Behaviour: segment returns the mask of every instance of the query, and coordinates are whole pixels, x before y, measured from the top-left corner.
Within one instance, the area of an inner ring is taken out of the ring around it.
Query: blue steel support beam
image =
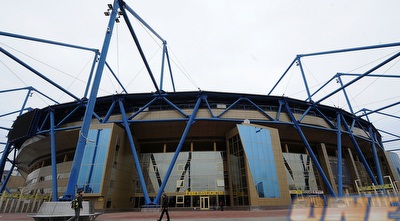
[[[381,108],[374,110],[371,111],[367,113],[360,115],[357,116],[357,118],[362,118],[360,117],[366,116],[371,114],[380,112],[382,110],[387,109],[389,108],[400,104],[400,101],[399,101]],[[394,116],[395,118],[399,118],[398,116]]]
[[[76,100],[80,100],[80,99],[70,92],[54,82],[36,70],[27,64],[10,53],[1,47],[0,48],[0,52],[1,52],[21,65],[27,69],[43,79],[54,86],[62,91]]]
[[[174,79],[172,73],[172,71],[169,58],[167,47],[167,43],[165,40],[163,43],[163,50],[161,66],[160,86],[160,90],[163,90],[164,71],[165,63],[165,58],[167,59],[167,63],[169,72],[170,74],[173,90],[175,92],[176,92],[175,87]]]
[[[256,107],[258,111],[266,117],[270,119],[270,120],[274,120],[273,117],[272,118],[269,114],[256,104],[254,102],[247,98],[245,98],[243,99],[247,101],[255,107]]]
[[[121,87],[124,93],[125,91],[126,95],[128,93],[123,85],[115,74],[114,72],[108,64],[107,62],[105,63],[108,69],[109,69],[113,76],[116,80],[117,82]]]
[[[227,112],[235,105],[240,101],[244,99],[242,98],[240,98],[237,100],[228,107],[216,117],[219,118],[224,114]]]
[[[165,47],[165,52],[167,60],[167,62],[169,70],[171,80],[174,93],[175,91],[176,93],[174,78],[173,79],[172,69],[171,67],[169,55],[167,47]]]
[[[8,156],[12,149],[12,147],[10,143],[7,143],[4,148],[3,151],[3,153],[0,162],[0,174],[4,174],[4,169]],[[0,182],[1,180],[2,184],[0,191],[0,195],[4,190],[5,188],[7,183],[6,181],[2,181],[0,176]]]
[[[19,116],[20,115],[24,114],[23,113],[23,109],[24,111],[27,102],[30,96],[31,90],[32,89],[28,89],[27,95],[25,97],[24,101],[20,110]]]
[[[58,192],[57,175],[57,171],[56,148],[56,140],[54,126],[55,128],[54,114],[54,110],[51,109],[50,112],[50,127],[51,153],[52,181],[52,201],[58,201]]]
[[[303,66],[301,62],[301,56],[297,56],[297,62],[299,63],[297,63],[300,68],[301,73],[304,85],[307,93],[307,97],[309,97],[305,100],[307,101],[307,100],[311,102],[312,102],[312,99],[310,91],[308,85],[306,77],[304,71]]]
[[[372,113],[373,113],[380,114],[385,116],[390,117],[397,119],[400,119],[400,116],[393,115],[391,114],[383,113],[379,111],[374,111],[372,112],[372,110],[363,108],[364,109],[362,109],[356,113],[356,114],[360,112],[364,113],[363,115],[364,117],[364,115],[368,115]],[[358,116],[358,117],[362,117],[362,116]],[[368,121],[370,122],[369,119]],[[395,105],[397,105],[396,103]]]
[[[337,113],[337,148],[338,154],[337,158],[338,164],[337,172],[338,172],[337,178],[338,186],[338,196],[341,197],[343,196],[343,190],[342,171],[342,142],[341,138],[342,134],[341,127],[341,120],[340,113]]]
[[[117,101],[115,100],[114,100],[111,105],[108,111],[103,120],[103,123],[107,123],[112,113],[112,112],[114,109]]]
[[[128,28],[135,43],[140,55],[145,66],[151,79],[154,86],[158,94],[161,94],[161,92],[158,86],[151,69],[149,64],[143,51],[139,41],[132,26],[128,16],[127,16],[125,8],[129,9],[129,8],[126,4],[126,3],[121,0],[118,0],[121,7],[120,8],[126,24]]]
[[[114,6],[111,13],[110,18],[107,29],[98,64],[91,91],[90,96],[88,100],[84,117],[75,153],[73,164],[71,170],[70,176],[65,194],[63,199],[71,199],[74,195],[75,189],[77,182],[82,161],[84,149],[86,144],[86,139],[90,126],[98,92],[103,71],[107,54],[111,39],[117,13],[119,6],[118,1],[114,0]]]
[[[97,50],[95,53],[95,54],[92,64],[90,72],[85,90],[84,95],[84,96],[82,97],[87,98],[87,94],[88,95],[91,83],[91,81],[96,65],[100,52]]]
[[[368,46],[351,48],[345,49],[334,50],[328,51],[319,52],[306,54],[302,54],[299,56],[306,57],[311,56],[324,55],[331,54],[348,52],[366,50],[377,49],[382,48],[395,47],[400,46],[400,42],[396,42],[396,43],[383,44],[377,45]]]
[[[376,137],[374,132],[372,128],[372,125],[370,125],[369,128],[369,134],[371,141],[371,145],[373,157],[376,167],[376,172],[378,179],[380,185],[383,185],[384,183],[382,174],[379,160],[376,147],[375,144],[375,137]]]
[[[157,97],[154,98],[148,103],[144,106],[139,109],[139,110],[134,113],[128,118],[129,120],[135,117],[140,113],[142,112],[147,108],[154,102],[159,98]]]
[[[4,189],[8,192],[6,193],[10,193],[9,189],[6,186],[8,182],[8,181],[10,178],[15,167],[15,165],[16,164],[12,163],[11,167],[4,181],[2,182],[2,186],[0,194],[1,193],[3,193]]]
[[[125,3],[121,0],[120,2],[121,8],[125,8],[137,19],[149,30],[162,42],[166,42],[165,41],[155,30],[151,28],[151,26],[144,21],[136,12]]]
[[[30,87],[17,88],[13,89],[5,90],[1,90],[0,93],[12,92],[21,90],[25,90],[34,91],[38,93],[49,100],[53,102],[55,103],[53,104],[60,104],[57,101],[48,96],[37,90],[33,87],[30,86]]]
[[[277,87],[280,82],[285,76],[291,68],[293,65],[294,64],[295,64],[297,60],[297,56],[288,67],[276,83],[272,88],[268,94],[266,95],[271,95],[271,94],[276,87]]]
[[[75,115],[75,112],[81,108],[81,105],[80,104],[76,106],[73,110],[69,112],[70,113],[59,122],[58,123],[56,126],[57,127],[61,126],[64,122],[70,118],[70,115],[71,117],[74,113]],[[43,123],[45,123],[44,121]]]
[[[161,67],[160,82],[160,88],[161,92],[163,90],[163,86],[164,72],[165,55],[166,43],[166,42],[163,42],[163,51],[162,56]]]
[[[310,156],[314,163],[319,173],[329,192],[332,196],[335,196],[335,193],[333,189],[322,168],[309,143],[307,139],[302,131],[300,126],[293,114],[287,102],[288,101],[281,99],[283,100],[280,100],[284,105],[287,113],[293,124],[298,133],[306,147]]]
[[[374,184],[377,184],[377,182],[366,160],[358,144],[352,131],[349,127],[343,115],[341,113],[342,124],[345,128],[356,151],[367,172],[370,178]]]
[[[329,94],[314,103],[318,104],[330,97],[337,93],[339,91],[340,91],[356,82],[362,78],[368,75],[374,71],[378,69],[395,59],[400,56],[400,52],[397,53],[379,64],[367,71],[363,74],[356,78],[352,80],[343,86],[335,90]]]
[[[172,107],[176,110],[184,117],[188,117],[189,116],[185,113],[179,108],[174,104],[166,98],[163,96],[162,99],[166,102]]]
[[[147,205],[151,204],[151,202],[146,185],[142,170],[140,164],[139,158],[134,143],[132,136],[132,135],[126,114],[124,106],[121,100],[119,100],[119,105],[123,121],[123,123],[130,145],[134,160],[134,162],[139,178],[145,201],[146,206]]]
[[[215,116],[213,113],[207,98],[206,98],[204,99],[203,99],[206,104],[208,110],[212,118],[216,117]]]
[[[198,98],[192,113],[189,118],[187,122],[187,124],[179,142],[176,150],[169,166],[156,197],[153,202],[154,204],[158,204],[160,202],[160,198],[168,181],[179,154],[184,143],[187,135],[190,129],[192,124],[193,124],[201,102],[204,97],[204,95],[203,95]]]
[[[91,51],[95,52],[99,51],[97,49],[89,48],[75,45],[59,42],[53,41],[37,38],[26,36],[9,33],[0,31],[0,35],[6,36],[14,38],[17,38],[26,40],[39,42],[43,43],[50,44],[72,48],[83,50]]]
[[[340,76],[338,76],[338,80],[340,84],[341,88],[343,88],[343,93],[345,97],[347,103],[350,111],[353,115],[354,113],[354,112],[350,101],[347,94],[346,89],[343,84],[343,82]]]

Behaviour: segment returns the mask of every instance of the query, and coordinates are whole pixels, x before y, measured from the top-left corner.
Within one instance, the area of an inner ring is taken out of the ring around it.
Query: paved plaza
[[[284,210],[272,210],[250,211],[231,211],[227,210],[223,211],[217,211],[213,210],[207,211],[180,211],[174,210],[170,211],[170,215],[171,221],[175,220],[184,221],[206,221],[204,220],[213,221],[222,221],[233,220],[238,221],[242,220],[251,221],[282,221],[287,220],[288,210],[282,209]],[[160,212],[120,212],[118,213],[106,213],[101,215],[96,218],[96,221],[148,221],[152,220],[154,221],[158,219]],[[0,221],[16,220],[21,221],[30,220],[34,220],[29,215],[25,213],[21,214],[15,213],[2,213],[0,216]],[[166,216],[162,219],[165,220]]]

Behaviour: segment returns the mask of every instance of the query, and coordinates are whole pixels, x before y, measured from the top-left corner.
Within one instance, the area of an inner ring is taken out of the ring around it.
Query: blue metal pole
[[[94,72],[98,57],[100,53],[98,50],[96,50],[92,64],[89,76],[88,77],[88,81],[85,89],[84,96],[82,97],[86,98],[88,94],[91,83],[91,80]]]
[[[335,193],[332,187],[323,170],[317,158],[312,150],[310,145],[307,140],[307,139],[302,131],[300,126],[294,116],[290,109],[290,108],[286,100],[280,100],[280,102],[283,102],[285,106],[286,110],[287,113],[293,124],[293,125],[298,132],[309,153],[309,154],[315,165],[327,188],[329,192],[332,196],[335,196]]]
[[[187,135],[195,119],[198,110],[200,106],[201,101],[204,97],[200,96],[197,101],[192,113],[188,121],[185,129],[182,135],[174,155],[172,159],[168,169],[161,185],[156,197],[153,202],[154,204],[158,203],[162,194],[171,174],[173,168],[179,155],[181,149],[183,145]]]
[[[3,151],[3,153],[0,162],[0,174],[4,174],[4,169],[6,162],[7,159],[11,149],[11,144],[9,143],[7,143],[4,148]],[[2,181],[2,185],[0,191],[0,195],[3,192],[6,186],[7,182],[1,180],[1,176],[0,179],[1,183]]]
[[[347,103],[349,107],[350,112],[353,114],[354,114],[354,112],[350,101],[347,94],[346,89],[343,84],[343,82],[340,76],[338,76],[338,80],[340,84],[341,88],[343,88],[343,93],[345,97]]]
[[[67,90],[63,88],[59,85],[54,82],[39,72],[27,64],[10,53],[4,49],[0,47],[0,51],[24,67],[37,75],[43,79],[59,89],[70,96],[76,100],[81,100]]]
[[[124,5],[124,9],[125,8],[137,19],[148,29],[156,36],[157,36],[158,39],[163,42],[166,41],[152,28],[151,27],[151,26],[144,21],[136,12],[125,3]],[[121,0],[121,4],[122,2],[122,0]]]
[[[128,16],[127,16],[125,8],[126,8],[129,10],[128,4],[127,6],[123,1],[124,0],[119,0],[121,7],[122,14],[126,23],[127,26],[135,43],[144,64],[146,68],[156,90],[158,94],[161,94],[159,87],[157,84],[157,83],[152,72],[149,64],[144,53],[137,37],[131,24]]]
[[[176,92],[174,80],[172,73],[172,69],[171,67],[168,51],[166,46],[165,50],[166,58],[167,58],[167,62],[170,74],[172,85],[174,93],[175,92]],[[166,45],[166,42],[165,43]]]
[[[93,51],[97,51],[97,49],[89,48],[75,45],[58,42],[42,39],[26,36],[9,33],[0,31],[0,35],[6,36],[14,38],[18,38],[26,40],[39,42],[43,43],[50,44],[67,47],[84,50]]]
[[[7,188],[6,187],[7,184],[9,179],[10,179],[10,178],[15,167],[14,161],[4,181],[3,182],[3,186],[0,193],[1,193],[5,190],[4,189],[9,193],[10,193],[9,189]]]
[[[147,205],[151,204],[151,200],[150,200],[142,170],[136,148],[135,147],[128,121],[124,107],[124,106],[121,100],[119,100],[119,105],[122,117],[123,123],[130,145],[132,153],[134,158],[134,162],[139,178],[145,201],[146,206]]]
[[[57,176],[57,172],[56,149],[56,140],[54,126],[55,128],[54,112],[55,111],[51,109],[50,112],[50,127],[51,147],[51,160],[52,166],[51,164],[52,170],[52,201],[58,201],[58,191]]]
[[[23,103],[22,107],[21,107],[19,115],[22,115],[23,114],[23,110],[24,110],[29,97],[31,92],[31,88],[29,88],[26,96]]]
[[[328,51],[305,54],[300,55],[303,57],[320,55],[324,55],[338,53],[351,52],[353,51],[368,50],[381,48],[394,47],[400,46],[400,42],[395,42],[397,43],[392,43],[376,45],[360,47],[345,49],[334,50]]]
[[[115,79],[119,85],[119,87],[120,85],[124,93],[125,92],[127,94],[128,94],[127,90],[125,88],[114,72],[107,62],[105,64]]]
[[[128,119],[131,119],[135,117],[140,113],[142,112],[147,108],[154,102],[158,99],[158,95],[154,98],[148,103],[142,107],[137,111],[131,115]]]
[[[305,100],[313,101],[312,100],[311,94],[310,92],[307,81],[306,76],[305,77],[303,66],[301,62],[301,57],[299,56],[297,56],[297,61],[300,68],[301,74],[303,79],[304,85],[306,89],[308,99]]]
[[[369,134],[371,141],[371,145],[373,156],[374,161],[376,166],[376,171],[378,178],[379,184],[382,185],[384,184],[383,178],[380,166],[380,162],[379,161],[377,152],[375,144],[375,134],[373,130],[372,131],[372,127],[370,124],[369,129]]]
[[[342,124],[348,132],[348,134],[358,155],[366,170],[370,178],[374,184],[377,184],[377,182],[369,166],[367,161],[366,161],[365,157],[362,152],[358,144],[355,139],[354,135],[347,124],[346,120],[345,120],[343,115],[341,115],[342,120],[344,123]]]
[[[384,115],[389,116],[388,114],[380,113],[379,112],[379,111],[390,108],[391,107],[395,106],[400,104],[400,102],[396,102],[394,103],[381,108],[375,110],[371,110],[370,112],[362,114],[363,115],[358,115],[357,118],[361,118],[361,117],[369,115],[374,113],[378,113]],[[400,118],[397,116],[392,115],[390,116],[398,119]]]
[[[276,87],[277,87],[280,82],[288,72],[296,61],[297,61],[297,56],[288,67],[283,74],[278,80],[272,88],[267,95],[271,95],[271,94]]]
[[[166,46],[164,41],[163,44],[163,51],[162,56],[161,67],[160,82],[160,90],[163,90],[163,86],[164,70],[165,56],[165,52]]]
[[[110,17],[102,49],[99,60],[90,95],[87,105],[77,145],[76,149],[73,163],[69,180],[65,194],[64,198],[68,199],[73,198],[79,174],[80,167],[82,162],[83,154],[86,143],[86,137],[87,137],[91,122],[98,92],[103,71],[106,58],[112,35],[112,33],[119,6],[118,1],[114,0],[114,5]]]
[[[400,56],[400,52],[397,53],[379,64],[367,71],[363,74],[349,82],[343,86],[335,90],[329,94],[319,100],[314,103],[318,104],[321,103],[321,102],[335,94],[339,91],[351,85],[359,80],[364,77],[368,75],[374,71],[380,68],[390,62],[396,58]]]
[[[342,190],[343,191],[342,172],[342,144],[341,137],[342,133],[341,128],[341,119],[339,111],[337,114],[337,146],[338,156],[337,154],[338,168],[337,167],[338,175],[338,195],[339,197],[343,196]]]
[[[107,123],[113,111],[116,104],[116,102],[114,99],[107,113],[103,119],[102,123],[103,121],[103,123]]]

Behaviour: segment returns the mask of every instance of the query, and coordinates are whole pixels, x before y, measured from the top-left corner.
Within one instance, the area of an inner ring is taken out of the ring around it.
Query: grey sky
[[[167,40],[177,91],[202,90],[246,93],[267,94],[297,54],[390,43],[400,42],[400,16],[398,12],[400,1],[344,1],[232,0],[214,0],[194,1],[182,0],[160,1],[125,1],[134,10],[159,34]],[[111,0],[56,0],[25,0],[11,1],[0,2],[2,10],[0,25],[1,31],[101,49],[108,20],[103,14]],[[91,53],[23,41],[0,36],[0,46],[15,54],[54,81],[78,96],[82,96],[93,57]],[[130,93],[155,91],[152,85],[122,19],[115,29],[107,60]],[[303,59],[310,88],[316,89],[338,72],[361,73],[399,49],[383,50]],[[368,78],[347,89],[355,111],[365,108],[373,110],[399,101],[398,79]],[[44,81],[0,54],[0,90],[32,86],[60,102],[73,100]],[[144,29],[134,18],[130,17],[157,80],[160,74],[161,42]],[[306,96],[298,68],[294,67],[273,94],[292,97],[305,100]],[[0,99],[4,105],[0,108],[1,114],[16,110],[22,105],[25,96],[25,92],[0,94]],[[399,120],[378,115],[370,117],[375,126],[400,135]],[[102,80],[100,95],[107,95],[122,91],[106,70]],[[41,108],[54,103],[34,93],[28,102],[28,106]],[[341,92],[323,103],[348,110]],[[376,73],[398,75],[400,66],[395,62]],[[333,90],[339,85],[332,83],[323,92],[319,98]],[[1,118],[0,125],[11,125],[13,118]],[[396,106],[385,112],[397,116],[400,108]],[[173,91],[167,76],[164,87],[166,91]],[[0,141],[5,141],[5,132],[0,130]],[[385,147],[396,148],[397,144],[390,143]]]

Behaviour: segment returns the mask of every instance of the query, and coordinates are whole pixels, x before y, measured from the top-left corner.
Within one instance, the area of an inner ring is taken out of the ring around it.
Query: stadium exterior
[[[320,105],[310,110],[312,103],[281,97],[257,95],[197,91],[175,93],[118,95],[98,98],[94,112],[97,117],[93,119],[88,135],[76,187],[85,189],[85,199],[95,202],[95,209],[124,209],[139,208],[148,204],[146,197],[154,199],[161,188],[170,196],[171,206],[207,209],[216,208],[221,200],[228,206],[258,208],[288,206],[293,195],[338,195],[338,185],[346,193],[358,193],[357,186],[370,186],[374,183],[390,183],[384,177],[391,177],[392,181],[399,181],[393,162],[382,149],[375,146],[374,136],[379,142],[379,135],[369,122],[359,120],[354,124],[354,116],[339,109]],[[76,103],[66,103],[27,113],[16,120],[13,131],[30,124],[39,126],[45,124],[50,109],[56,114],[54,120],[58,128],[55,137],[56,147],[58,194],[65,194],[82,122],[83,109],[76,110]],[[26,179],[25,193],[51,195],[53,171],[51,156],[51,138],[47,132],[24,140],[15,159],[19,170]],[[342,162],[339,157],[338,148],[342,150]],[[342,180],[338,179],[338,173],[342,173]],[[126,129],[124,123],[130,124]],[[137,153],[136,159],[132,151]]]
[[[8,33],[0,32],[4,36],[94,52],[93,65],[84,95],[78,96],[68,91],[3,48],[0,52],[45,80],[72,98],[72,102],[59,104],[39,109],[21,108],[20,113],[9,130],[8,139],[0,160],[1,188],[1,201],[6,193],[18,190],[13,184],[20,185],[21,179],[13,183],[12,171],[17,168],[26,183],[18,188],[22,195],[37,196],[55,201],[70,201],[78,190],[85,190],[84,199],[92,202],[96,210],[118,210],[158,206],[163,191],[170,196],[170,205],[174,207],[208,209],[215,208],[221,203],[232,208],[253,208],[288,207],[294,196],[342,196],[346,194],[387,193],[397,192],[397,184],[399,180],[400,162],[397,155],[384,150],[381,134],[366,118],[373,111],[360,115],[320,103],[326,99],[398,57],[399,52],[344,85],[339,75],[332,78],[341,83],[341,88],[314,102],[304,76],[308,98],[303,100],[280,96],[267,95],[244,94],[204,91],[176,92],[173,82],[173,92],[165,92],[163,88],[163,68],[167,65],[171,69],[166,42],[152,29],[123,0],[114,0],[105,13],[110,18],[101,51],[89,48]],[[154,86],[154,92],[133,94],[128,92],[114,74],[124,93],[103,97],[98,96],[103,70],[107,66],[106,59],[114,24],[122,19],[126,22]],[[163,59],[160,84],[158,84],[144,55],[129,20],[129,14],[135,17],[163,43]],[[399,46],[397,43],[296,56],[289,68],[296,64],[302,69],[301,58],[307,56]],[[11,169],[5,174],[6,161],[12,164]],[[51,101],[50,95],[44,95]]]

